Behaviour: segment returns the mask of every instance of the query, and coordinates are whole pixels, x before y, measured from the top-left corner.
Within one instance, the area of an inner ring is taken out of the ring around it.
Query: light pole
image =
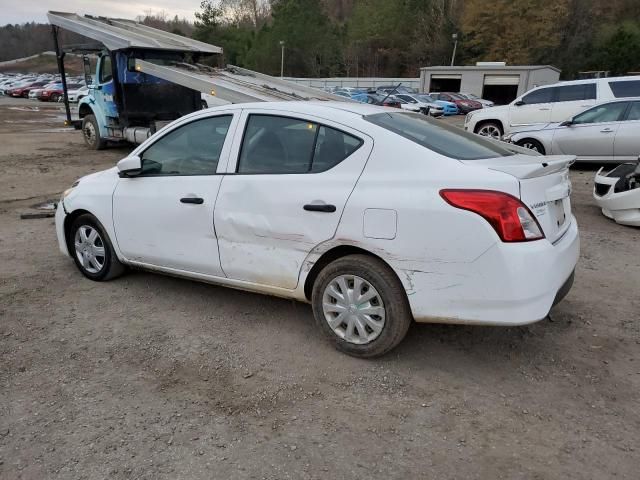
[[[282,80],[283,76],[284,70],[284,56],[285,42],[281,40],[279,43],[281,47],[281,72],[280,70],[281,75],[280,75]]]
[[[452,34],[452,38],[454,41],[454,46],[451,61],[451,66],[454,66],[456,51],[457,47],[458,35],[459,34],[456,33]]]

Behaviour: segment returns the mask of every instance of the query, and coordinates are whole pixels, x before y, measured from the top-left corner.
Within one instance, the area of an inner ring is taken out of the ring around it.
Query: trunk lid
[[[464,163],[475,166],[483,166],[490,169],[510,174],[518,179],[520,186],[520,199],[531,211],[539,223],[547,239],[553,243],[559,239],[564,234],[571,224],[571,205],[570,201],[571,183],[569,176],[569,167],[575,160],[575,156],[536,156],[521,154],[510,156],[479,160],[462,161]]]

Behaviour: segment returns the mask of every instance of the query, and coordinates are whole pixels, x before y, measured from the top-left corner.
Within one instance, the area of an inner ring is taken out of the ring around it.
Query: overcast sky
[[[193,13],[198,10],[201,0],[45,0],[0,0],[0,25],[20,23],[32,21],[47,23],[46,14],[47,10],[70,12],[100,16],[117,17],[134,19],[137,15],[142,15],[151,10],[154,14],[164,11],[172,18],[175,14],[193,21]]]

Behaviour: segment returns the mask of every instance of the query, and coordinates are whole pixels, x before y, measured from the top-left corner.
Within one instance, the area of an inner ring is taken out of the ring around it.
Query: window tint
[[[623,102],[616,103],[613,103],[596,106],[574,117],[573,122],[575,124],[583,124],[607,122],[619,121],[627,106],[627,103]]]
[[[524,96],[521,100],[526,104],[530,104],[549,103],[553,101],[554,88],[541,88],[543,89],[536,90]]]
[[[364,119],[438,153],[454,159],[467,160],[502,157],[513,155],[510,151],[495,143],[478,135],[467,132],[457,127],[434,120],[426,116],[412,113],[381,113],[365,116]]]
[[[142,154],[142,175],[210,175],[215,174],[220,156],[232,117],[232,115],[226,115],[198,120],[184,125],[169,133],[153,144]]]
[[[112,69],[111,60],[110,56],[104,56],[101,63],[100,70],[100,75],[99,77],[100,83],[104,83],[108,82],[112,80]]]
[[[632,102],[626,119],[627,121],[631,121],[640,120],[640,102]]]
[[[250,115],[244,135],[237,173],[254,174],[299,174],[312,172],[317,173],[332,168],[354,152],[362,144],[361,140],[334,129],[304,120],[266,115]]]
[[[610,81],[609,85],[615,97],[619,98],[630,97],[636,97],[640,96],[640,80],[636,80],[634,81]]]
[[[587,83],[583,84],[569,85],[556,87],[557,97],[555,100],[556,102],[575,101],[594,99],[596,98],[596,87],[595,83]]]

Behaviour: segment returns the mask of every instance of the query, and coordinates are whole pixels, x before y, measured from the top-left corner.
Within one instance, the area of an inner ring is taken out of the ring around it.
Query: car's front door
[[[635,160],[640,156],[640,101],[631,102],[625,117],[624,121],[620,122],[614,142],[614,154],[615,160],[621,162]]]
[[[118,247],[128,260],[155,266],[208,275],[224,276],[220,265],[217,241],[213,221],[214,208],[222,177],[219,172],[225,170],[231,144],[232,132],[235,128],[239,114],[216,112],[215,116],[200,118],[178,126],[161,137],[141,152],[142,170],[138,176],[120,179],[113,195],[113,219]]]
[[[509,107],[509,121],[510,127],[519,127],[546,123],[550,122],[551,116],[553,97],[554,99],[554,87],[547,87],[534,90],[513,102]]]
[[[333,237],[346,203],[365,165],[373,145],[372,140],[364,134],[326,120],[295,114],[284,116],[281,112],[255,109],[244,112],[238,132],[245,132],[235,140],[229,164],[230,172],[223,178],[214,215],[222,268],[228,278],[294,290],[304,260],[311,250],[319,244]]]
[[[616,102],[596,106],[573,117],[571,125],[563,127],[558,127],[554,134],[552,149],[552,154],[572,154],[577,156],[579,160],[612,160],[614,153],[614,141],[620,122],[625,112],[627,104],[623,102]]]

